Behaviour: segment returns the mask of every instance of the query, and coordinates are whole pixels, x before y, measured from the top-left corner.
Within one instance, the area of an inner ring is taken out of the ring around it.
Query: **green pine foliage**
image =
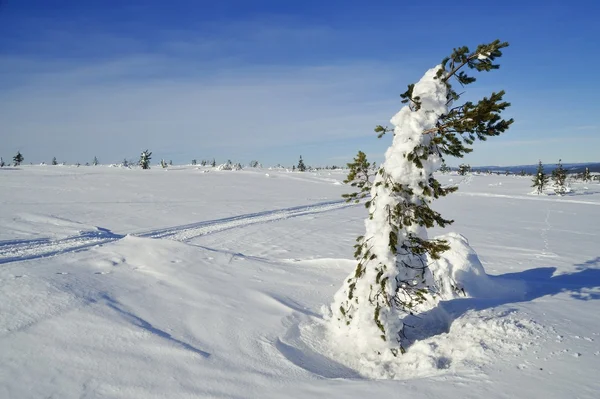
[[[397,342],[393,354],[405,352],[404,331],[388,331],[386,327],[395,325],[394,319],[396,313],[413,314],[418,305],[425,301],[426,295],[435,293],[435,287],[425,285],[425,273],[429,262],[439,258],[449,247],[446,241],[434,239],[425,239],[414,233],[417,225],[423,228],[444,227],[454,222],[444,218],[429,206],[432,200],[445,196],[457,190],[457,186],[445,187],[431,173],[423,177],[420,186],[422,193],[416,194],[410,187],[411,182],[397,181],[387,172],[385,163],[379,167],[373,186],[371,199],[365,204],[369,209],[369,221],[377,212],[378,218],[385,212],[390,231],[387,241],[387,254],[381,257],[373,252],[373,247],[382,244],[373,237],[358,236],[354,255],[358,262],[355,272],[346,280],[342,289],[345,298],[334,304],[338,319],[347,325],[353,323],[354,312],[359,308],[373,312],[372,319],[384,342]],[[448,112],[438,116],[436,126],[421,133],[430,136],[431,140],[425,140],[403,156],[418,169],[424,169],[424,164],[435,157],[447,155],[460,158],[471,152],[474,141],[500,135],[513,123],[513,119],[504,120],[500,114],[511,104],[503,100],[504,91],[495,92],[477,102],[466,101],[458,104],[462,94],[456,91],[451,84],[453,80],[463,87],[476,81],[475,77],[468,75],[465,69],[481,72],[498,69],[499,65],[494,63],[508,43],[497,40],[487,44],[479,45],[474,52],[464,47],[456,48],[451,55],[443,60],[436,77],[447,87]],[[418,111],[422,107],[421,98],[412,94],[415,84],[411,84],[401,96],[412,112]],[[394,129],[379,125],[374,129],[380,138]],[[368,297],[357,297],[355,288],[360,284],[364,289],[360,292],[369,292]],[[376,276],[375,280],[363,280],[367,276]],[[417,276],[406,281],[403,276]],[[393,270],[398,271],[396,276],[388,274]]]
[[[13,158],[13,164],[15,167],[20,165],[24,160],[24,158],[22,154],[21,154],[19,150],[16,155]]]
[[[304,172],[306,169],[306,167],[303,161],[302,157],[301,155],[297,166],[297,170],[301,172]]]
[[[144,170],[149,169],[150,169],[150,164],[152,152],[150,152],[146,150],[141,153],[140,158],[138,163]]]
[[[358,202],[369,195],[372,185],[371,179],[375,173],[374,169],[375,163],[371,164],[368,161],[365,153],[359,151],[353,162],[346,164],[350,170],[349,173],[343,183],[349,184],[353,187],[357,187],[359,191],[348,194],[343,194],[342,197],[346,199],[346,202]]]
[[[561,160],[559,158],[559,164],[558,162],[557,167],[552,173],[552,181],[553,179],[555,193],[558,195],[564,195],[567,191],[566,183],[567,175],[566,171],[563,167]]]
[[[542,194],[547,185],[549,181],[549,177],[544,171],[543,165],[541,160],[540,159],[538,166],[538,168],[535,174],[534,174],[532,187],[536,188],[537,193],[538,195]]]

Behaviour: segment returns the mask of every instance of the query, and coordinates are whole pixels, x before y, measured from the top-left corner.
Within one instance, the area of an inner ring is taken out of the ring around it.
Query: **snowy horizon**
[[[380,162],[391,138],[377,139],[373,127],[385,123],[401,108],[399,94],[458,45],[474,46],[493,37],[510,42],[502,61],[502,74],[478,76],[479,83],[466,94],[475,98],[502,87],[512,105],[507,115],[516,119],[507,134],[476,145],[474,152],[463,159],[448,159],[447,164],[498,165],[535,164],[540,158],[546,163],[600,161],[595,151],[600,143],[600,127],[595,119],[599,86],[589,65],[600,56],[589,52],[588,44],[600,33],[592,18],[599,6],[591,4],[577,8],[561,4],[550,4],[542,10],[535,3],[519,2],[518,13],[507,2],[490,13],[491,6],[448,7],[445,3],[408,6],[385,2],[369,7],[338,2],[290,4],[269,1],[250,5],[235,0],[218,4],[175,1],[166,9],[161,1],[83,2],[67,0],[51,5],[39,0],[0,3],[0,154],[7,163],[18,150],[24,154],[26,163],[49,163],[55,156],[59,162],[86,164],[96,156],[104,164],[136,159],[145,148],[153,152],[153,161],[164,158],[178,164],[215,158],[219,164],[229,159],[245,164],[254,159],[266,165],[294,165],[301,154],[309,165],[346,165],[360,149],[373,161]],[[412,18],[427,14],[433,28],[428,33],[408,32],[401,26],[381,22],[383,16],[397,14]],[[447,32],[444,24],[448,17],[476,21],[467,32]],[[474,38],[473,29],[493,26],[493,31]]]

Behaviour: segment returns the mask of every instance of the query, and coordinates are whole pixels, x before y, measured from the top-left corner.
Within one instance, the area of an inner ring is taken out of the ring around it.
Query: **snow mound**
[[[515,286],[519,282],[505,282],[499,283],[488,276],[478,256],[465,237],[460,234],[452,232],[435,238],[446,240],[450,246],[449,250],[441,254],[441,258],[429,266],[432,273],[439,298],[445,300],[462,297],[487,298],[500,297],[525,291],[525,286]]]
[[[220,171],[227,170],[232,170],[232,165],[227,163],[223,164],[221,164],[216,167],[216,170]]]

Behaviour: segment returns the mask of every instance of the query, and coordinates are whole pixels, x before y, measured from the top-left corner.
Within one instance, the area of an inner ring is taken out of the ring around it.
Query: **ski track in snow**
[[[219,219],[194,223],[134,234],[134,236],[161,239],[167,239],[184,242],[205,235],[212,234],[235,228],[239,228],[254,224],[272,222],[291,218],[341,209],[356,205],[341,200],[254,213]],[[46,257],[85,250],[91,247],[98,246],[122,239],[126,235],[116,234],[106,229],[98,228],[98,231],[86,232],[79,235],[55,240],[46,238],[27,240],[12,240],[0,242],[0,264]]]
[[[548,198],[537,196],[515,195],[495,194],[491,193],[487,193],[469,192],[458,191],[454,194],[465,196],[469,196],[490,197],[499,198],[516,199],[523,200],[542,201],[562,203],[569,203],[578,204],[593,205],[600,206],[600,202],[588,201],[566,199],[563,197],[554,197]]]

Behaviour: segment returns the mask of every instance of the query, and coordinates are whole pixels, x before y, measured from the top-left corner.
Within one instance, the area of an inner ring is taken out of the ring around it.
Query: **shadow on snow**
[[[469,311],[480,311],[505,305],[529,302],[542,297],[566,294],[576,300],[587,301],[600,299],[600,256],[579,264],[575,264],[576,272],[554,275],[557,269],[553,267],[541,267],[513,273],[509,273],[497,276],[489,276],[500,284],[509,284],[513,281],[520,281],[526,283],[526,291],[517,294],[494,298],[459,298],[441,302],[436,308],[413,317],[407,317],[406,324],[419,327],[407,329],[406,334],[411,344],[415,341],[429,338],[436,335],[448,332],[453,321],[459,318]]]

